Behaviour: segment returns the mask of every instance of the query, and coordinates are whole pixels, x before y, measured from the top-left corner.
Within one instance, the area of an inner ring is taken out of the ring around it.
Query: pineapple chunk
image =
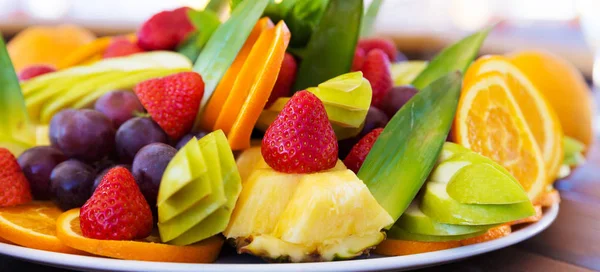
[[[223,234],[227,237],[234,240],[240,253],[250,253],[264,258],[297,262],[314,261],[327,261],[339,258],[351,258],[362,254],[382,241],[386,237],[381,230],[394,222],[391,216],[380,206],[360,179],[340,162],[336,167],[324,172],[309,174],[292,174],[280,173],[268,167],[254,170],[247,182],[243,184],[243,189],[228,227]]]

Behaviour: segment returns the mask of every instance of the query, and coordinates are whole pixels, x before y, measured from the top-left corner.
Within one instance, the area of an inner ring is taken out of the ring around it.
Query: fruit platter
[[[60,267],[82,270],[131,271],[291,271],[409,269],[461,259],[518,243],[546,229],[556,217],[561,195],[552,185],[583,163],[593,138],[592,125],[593,108],[588,87],[580,73],[566,60],[545,51],[529,50],[500,55],[480,55],[480,48],[493,26],[472,33],[443,49],[430,60],[408,60],[390,39],[372,35],[373,24],[383,1],[341,0],[279,1],[265,0],[211,0],[203,11],[184,7],[155,13],[130,35],[98,37],[77,25],[31,26],[0,47],[0,254]]]

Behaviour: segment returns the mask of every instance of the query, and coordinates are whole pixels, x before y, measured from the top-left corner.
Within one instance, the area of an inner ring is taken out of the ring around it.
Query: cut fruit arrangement
[[[544,208],[558,203],[561,197],[551,184],[585,161],[585,152],[591,143],[591,101],[584,79],[566,62],[546,52],[530,51],[476,58],[480,47],[491,29],[483,29],[446,48],[429,61],[407,60],[390,40],[369,36],[380,0],[365,12],[362,0],[299,1],[231,0],[229,18],[219,18],[221,5],[210,3],[205,10],[180,8],[155,14],[133,35],[96,38],[86,30],[75,26],[33,27],[16,36],[8,45],[0,44],[0,241],[40,250],[132,260],[201,263],[216,261],[224,243],[235,247],[237,251],[277,262],[329,261],[353,258],[371,252],[384,255],[405,255],[448,249],[496,239],[510,234],[514,225],[540,221]]]

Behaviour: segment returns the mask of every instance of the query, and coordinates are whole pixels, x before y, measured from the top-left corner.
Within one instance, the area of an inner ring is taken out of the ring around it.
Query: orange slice
[[[160,239],[156,236],[151,236],[142,241],[124,241],[92,239],[84,237],[81,232],[79,219],[80,209],[73,209],[64,213],[58,218],[56,227],[57,235],[61,241],[74,248],[97,255],[120,259],[147,261],[168,262],[197,263],[210,263],[215,261],[218,256],[224,241],[221,237],[215,236],[192,245],[186,246],[176,246],[159,243]]]
[[[589,147],[592,143],[594,138],[593,133],[594,99],[588,85],[579,70],[566,60],[549,52],[536,50],[515,52],[509,55],[511,62],[519,68],[534,84],[544,95],[557,113],[559,119],[565,135],[572,137],[582,142]]]
[[[540,195],[545,187],[547,179],[545,165],[541,151],[533,135],[519,106],[511,93],[509,78],[498,72],[489,72],[475,78],[471,77],[464,81],[454,124],[453,137],[456,142],[468,148],[492,159],[506,168],[520,183],[528,194],[529,198],[533,200]]]
[[[32,202],[14,207],[8,207],[0,208],[0,237],[15,244],[35,249],[74,254],[80,254],[81,252],[62,243],[56,236],[56,220],[62,212],[56,205],[51,202]]]
[[[516,225],[520,224],[533,223],[539,221],[542,217],[543,216],[542,207],[541,205],[534,205],[534,207],[536,214],[522,219],[511,222],[510,225]]]
[[[552,191],[545,193],[535,201],[535,204],[540,205],[543,207],[548,207],[552,206],[557,203],[560,203],[561,200],[559,192],[555,189],[552,190]]]
[[[406,241],[408,240],[396,240],[390,239],[384,241],[378,245],[374,251],[377,254],[389,256],[400,256],[423,253],[436,251],[460,247],[461,245],[460,241],[436,242]]]
[[[496,227],[490,229],[485,233],[481,235],[474,237],[465,239],[460,241],[460,244],[464,246],[479,243],[485,242],[500,238],[506,236],[508,236],[512,231],[511,226],[509,225],[504,225]]]
[[[551,184],[557,178],[560,166],[563,159],[563,147],[562,142],[563,134],[560,121],[554,109],[543,94],[518,67],[511,63],[510,59],[502,56],[486,56],[479,59],[470,66],[465,75],[465,84],[476,80],[476,78],[485,73],[494,71],[503,75],[509,87],[508,89],[518,105],[542,153],[546,167],[547,173],[547,184]]]

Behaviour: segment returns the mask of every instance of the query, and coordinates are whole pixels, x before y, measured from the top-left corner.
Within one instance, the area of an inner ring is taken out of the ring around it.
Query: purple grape
[[[112,123],[108,118],[98,111],[85,109],[79,110],[68,109],[60,112],[53,117],[50,124],[50,139],[52,146],[61,150],[67,157],[89,162],[97,161],[105,157],[111,153],[114,147],[115,135],[115,130]]]
[[[176,149],[168,145],[161,143],[155,143],[143,147],[135,156],[132,167],[132,172],[139,187],[151,208],[155,206],[159,188],[163,173],[171,160],[177,152]]]
[[[355,137],[339,141],[338,148],[339,146],[338,156],[343,159],[349,153],[352,148],[360,139],[373,130],[377,128],[382,128],[386,126],[389,120],[385,113],[375,107],[370,107],[367,114],[365,119],[363,128],[359,134]]]
[[[396,112],[418,92],[418,90],[412,86],[408,85],[402,86],[396,86],[391,89],[386,95],[382,103],[381,108],[390,119],[396,114]]]
[[[51,198],[52,194],[50,188],[50,176],[53,169],[59,164],[68,159],[61,151],[55,148],[47,146],[38,146],[27,150],[18,157],[18,162],[24,174],[29,182],[33,197],[38,200],[46,200]]]
[[[131,171],[131,165],[121,164],[122,165],[118,165],[112,164],[114,165],[111,165],[102,169],[99,169],[99,171],[95,171],[98,173],[95,178],[92,186],[91,193],[93,194],[96,189],[99,185],[102,180],[102,179],[106,173],[113,168],[118,166],[123,167],[130,171]]]
[[[83,206],[91,195],[91,190],[95,174],[94,168],[78,160],[68,160],[56,166],[52,172],[50,177],[51,183],[51,189],[55,199],[61,209],[66,210]]]
[[[137,117],[127,121],[117,130],[116,137],[116,150],[121,162],[126,163],[131,163],[139,150],[145,146],[152,143],[167,143],[168,139],[167,135],[160,127],[160,126],[151,119],[146,117]]]
[[[108,117],[113,123],[116,129],[118,128],[129,119],[133,118],[136,112],[144,112],[144,108],[134,93],[127,91],[113,91],[105,94],[96,101],[95,105],[95,109]]]
[[[183,136],[179,141],[175,147],[178,151],[180,149],[186,144],[194,137],[195,137],[198,139],[200,139],[208,134],[208,132],[201,130],[196,133],[190,133]]]

